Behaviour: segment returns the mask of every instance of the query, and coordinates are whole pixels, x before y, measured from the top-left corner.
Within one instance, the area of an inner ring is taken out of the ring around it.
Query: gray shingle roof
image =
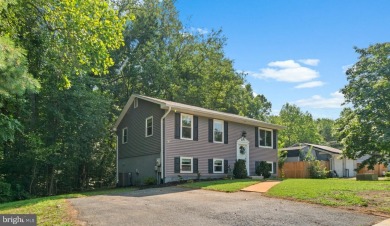
[[[278,130],[286,128],[283,126],[277,125],[250,118],[229,113],[226,113],[195,106],[180,103],[176,102],[159,99],[141,95],[133,94],[129,99],[117,121],[115,124],[114,129],[115,130],[126,113],[134,100],[134,98],[138,98],[155,103],[160,105],[162,109],[169,109],[179,111],[185,113],[190,113],[195,114],[199,116],[222,119],[227,121],[231,121],[246,124]]]

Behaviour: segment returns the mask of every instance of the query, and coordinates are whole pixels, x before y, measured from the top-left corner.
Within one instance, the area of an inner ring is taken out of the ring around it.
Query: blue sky
[[[359,58],[352,47],[366,48],[371,44],[390,41],[390,1],[386,0],[336,0],[243,0],[177,0],[176,5],[181,20],[187,28],[207,33],[213,30],[222,29],[224,35],[227,39],[227,45],[225,49],[226,56],[234,61],[235,70],[248,72],[246,79],[252,86],[256,93],[264,94],[268,100],[272,102],[273,113],[277,114],[286,102],[298,105],[302,110],[311,112],[314,117],[338,118],[344,97],[338,91],[347,84],[344,68],[355,63]]]

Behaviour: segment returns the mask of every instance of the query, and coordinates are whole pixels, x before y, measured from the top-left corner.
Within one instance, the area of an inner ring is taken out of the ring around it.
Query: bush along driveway
[[[268,190],[266,195],[272,197],[276,197],[302,201],[337,207],[341,207],[390,217],[390,181],[358,181],[351,179],[288,179]]]

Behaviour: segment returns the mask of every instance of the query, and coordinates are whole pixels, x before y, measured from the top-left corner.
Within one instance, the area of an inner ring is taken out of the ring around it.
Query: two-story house
[[[117,135],[117,177],[119,185],[126,186],[132,184],[142,184],[148,178],[155,178],[158,183],[165,183],[179,180],[179,178],[187,179],[206,178],[218,178],[223,177],[228,173],[229,167],[232,171],[237,159],[245,159],[248,175],[255,175],[255,164],[259,161],[267,161],[271,166],[273,175],[277,173],[277,132],[285,127],[245,117],[216,111],[194,106],[134,94],[129,99],[113,128]]]

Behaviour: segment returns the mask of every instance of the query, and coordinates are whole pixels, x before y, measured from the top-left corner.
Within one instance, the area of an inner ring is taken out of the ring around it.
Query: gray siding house
[[[277,175],[277,132],[285,127],[237,115],[210,110],[204,108],[133,94],[125,106],[113,128],[117,136],[117,178],[119,185],[126,186],[132,184],[143,184],[147,178],[155,179],[159,183],[165,183],[179,180],[179,178],[187,179],[206,178],[220,178],[226,176],[230,168],[232,171],[237,158],[246,160],[248,176],[255,175],[255,165],[260,161],[267,161],[272,167],[272,174]]]

